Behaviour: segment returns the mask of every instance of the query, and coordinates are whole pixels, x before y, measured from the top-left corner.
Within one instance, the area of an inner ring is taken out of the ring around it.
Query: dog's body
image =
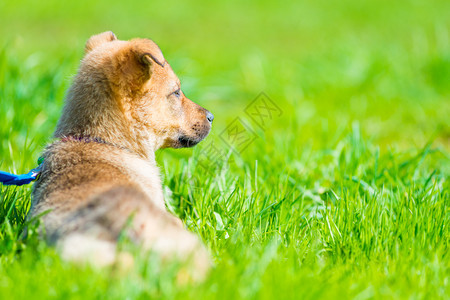
[[[119,234],[125,234],[145,249],[157,251],[164,256],[176,256],[182,260],[192,255],[198,268],[206,267],[208,259],[205,250],[197,238],[183,227],[180,221],[165,210],[159,171],[153,154],[157,149],[167,147],[191,147],[208,135],[213,117],[208,111],[187,99],[181,91],[179,81],[156,44],[149,40],[141,39],[120,42],[110,31],[89,38],[86,47],[86,55],[67,97],[64,110],[55,133],[58,140],[45,149],[41,175],[34,188],[31,217],[50,211],[42,216],[47,237],[61,249],[64,258],[79,261],[91,261],[102,266],[115,261],[116,245]]]

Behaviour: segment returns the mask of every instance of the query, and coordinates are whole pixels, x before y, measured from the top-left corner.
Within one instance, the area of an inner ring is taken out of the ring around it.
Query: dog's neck
[[[131,128],[131,124],[126,118],[120,101],[116,99],[109,87],[104,86],[99,89],[98,84],[92,84],[90,81],[96,76],[88,77],[77,76],[74,83],[69,91],[63,111],[55,132],[53,137],[62,139],[69,137],[74,137],[78,139],[88,138],[101,140],[107,143],[126,149],[140,156],[144,159],[154,161],[157,148],[156,143],[150,135],[144,137]]]

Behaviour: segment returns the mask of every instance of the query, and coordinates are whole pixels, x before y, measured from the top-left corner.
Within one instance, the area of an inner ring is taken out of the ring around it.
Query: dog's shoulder
[[[47,209],[58,209],[62,211],[70,211],[75,209],[94,195],[105,191],[118,185],[129,185],[141,190],[147,195],[149,199],[159,207],[164,208],[159,171],[155,163],[147,161],[139,156],[128,151],[111,145],[93,142],[82,142],[74,141],[62,142],[58,141],[48,146],[43,155],[44,161],[40,178],[36,183],[33,190],[33,206],[41,207],[37,211],[43,211]]]

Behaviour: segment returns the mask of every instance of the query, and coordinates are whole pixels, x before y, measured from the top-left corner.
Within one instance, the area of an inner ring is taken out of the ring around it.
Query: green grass
[[[22,173],[33,168],[45,144],[49,141],[59,116],[65,92],[81,58],[85,41],[92,34],[111,29],[121,38],[150,37],[159,43],[166,57],[181,79],[183,89],[189,97],[213,112],[216,117],[211,135],[194,149],[158,151],[157,155],[167,192],[168,207],[202,238],[213,258],[215,266],[205,283],[184,286],[176,285],[176,265],[162,266],[156,257],[140,257],[136,269],[125,275],[113,269],[96,270],[64,263],[40,238],[33,226],[25,240],[20,237],[30,202],[30,187],[0,187],[0,298],[5,299],[92,299],[198,298],[213,299],[248,298],[252,299],[407,298],[449,298],[449,260],[450,87],[450,3],[446,1],[319,1],[285,2],[253,1],[148,3],[143,1],[128,1],[117,5],[108,1],[64,3],[52,0],[43,2],[29,1],[0,3],[0,170]],[[265,92],[281,110],[261,128],[244,111],[261,92]],[[245,134],[255,139],[245,148],[235,152],[222,140],[231,143],[225,132],[237,117],[249,127]],[[221,152],[219,156],[212,151],[211,144]]]

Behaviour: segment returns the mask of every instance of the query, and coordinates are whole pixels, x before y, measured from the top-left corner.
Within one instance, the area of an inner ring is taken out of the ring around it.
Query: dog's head
[[[122,134],[123,138],[133,138],[151,146],[152,150],[168,147],[178,148],[194,146],[208,135],[214,117],[209,111],[198,105],[186,97],[181,89],[180,82],[171,67],[167,62],[158,46],[153,41],[146,39],[136,39],[128,41],[119,41],[111,31],[90,37],[85,47],[86,55],[81,64],[79,72],[69,95],[68,107],[70,101],[78,103],[77,107],[89,110],[89,117],[96,116],[97,120],[89,120],[89,124],[99,123],[109,115],[115,120],[107,126],[120,127],[127,134]],[[58,127],[63,128],[70,118],[63,116]],[[66,133],[60,131],[62,135]]]

